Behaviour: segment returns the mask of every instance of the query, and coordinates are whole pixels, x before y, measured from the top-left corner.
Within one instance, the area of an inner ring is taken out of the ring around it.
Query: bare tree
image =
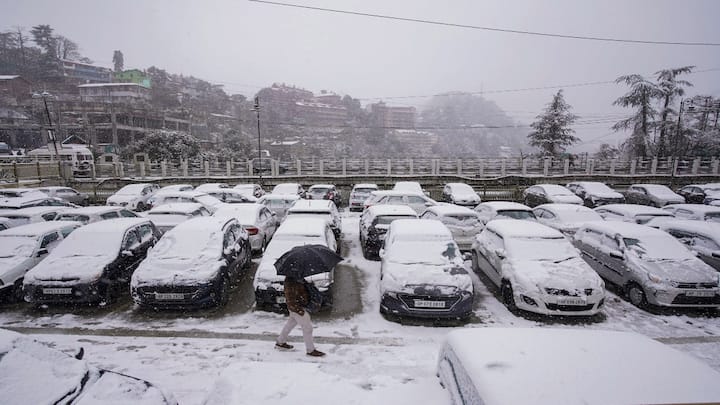
[[[56,48],[56,54],[59,59],[72,60],[78,60],[81,56],[79,52],[79,47],[77,43],[61,35],[57,35],[54,40]]]

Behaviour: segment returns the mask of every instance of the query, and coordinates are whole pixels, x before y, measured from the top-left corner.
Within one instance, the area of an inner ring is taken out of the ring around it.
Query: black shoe
[[[312,352],[308,352],[307,355],[309,356],[318,357],[322,357],[326,355],[325,353],[317,350],[313,350]]]
[[[294,346],[291,345],[287,343],[277,343],[276,341],[275,346],[278,349],[285,349],[290,350],[288,349],[293,349]]]

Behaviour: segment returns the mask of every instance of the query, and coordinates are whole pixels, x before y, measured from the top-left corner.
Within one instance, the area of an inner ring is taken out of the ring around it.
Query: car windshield
[[[573,246],[563,237],[559,236],[557,237],[534,237],[512,238],[505,238],[505,245],[508,257],[513,259],[526,260],[534,260],[558,262],[579,256]]]
[[[34,237],[16,236],[0,236],[0,258],[15,257],[19,256],[22,257],[30,257],[34,250],[37,241]]]
[[[372,193],[370,192],[375,191],[378,189],[372,188],[355,188],[353,191],[354,194],[366,195]]]
[[[542,188],[547,192],[548,195],[574,195],[571,191],[564,187],[557,185],[546,185]]]
[[[171,231],[162,236],[152,251],[152,258],[184,260],[190,261],[200,257],[211,258],[220,258],[223,240],[223,235],[222,231],[183,233]]]
[[[119,253],[122,241],[124,236],[122,231],[112,231],[84,232],[76,231],[71,234],[53,250],[52,254],[58,257],[91,256],[113,256]]]
[[[448,226],[465,227],[476,227],[481,225],[478,215],[452,214],[454,215],[447,215],[441,218],[441,222]]]
[[[308,191],[312,194],[323,194],[327,193],[330,189],[328,188],[312,188]]]
[[[563,221],[568,222],[576,222],[578,223],[590,221],[602,221],[603,219],[598,213],[589,209],[587,210],[567,211],[563,211],[557,212],[557,216]]]
[[[668,234],[660,234],[644,235],[639,238],[623,238],[624,244],[627,250],[637,253],[642,258],[649,260],[686,260],[694,258],[690,251],[682,244]]]
[[[270,207],[273,208],[282,208],[291,206],[294,202],[294,200],[272,199],[268,199],[265,204]]]
[[[86,224],[88,223],[90,218],[86,215],[74,214],[67,213],[69,214],[61,214],[58,218],[57,216],[56,220],[67,221],[75,221],[80,222]]]
[[[398,219],[413,219],[418,218],[414,216],[398,215],[388,215],[386,216],[380,216],[375,219],[376,225],[388,225],[394,221]]]
[[[522,210],[500,210],[496,213],[498,217],[502,217],[514,219],[527,220],[535,220],[536,218],[532,211]]]
[[[658,213],[656,214],[640,214],[635,216],[635,219],[637,223],[641,224],[645,224],[649,222],[651,220],[658,217],[668,217],[672,218],[673,216],[672,214],[668,213]]]
[[[645,187],[649,193],[658,196],[671,197],[675,197],[676,195],[671,189],[666,186],[660,185],[647,185],[649,186],[645,186]]]
[[[442,241],[394,241],[386,257],[388,261],[405,264],[425,264],[440,265],[449,263],[456,259],[460,254],[456,244],[452,240]]]
[[[220,200],[212,196],[208,195],[201,195],[196,197],[195,196],[195,200],[200,203],[207,206],[212,206],[216,205],[220,203]]]

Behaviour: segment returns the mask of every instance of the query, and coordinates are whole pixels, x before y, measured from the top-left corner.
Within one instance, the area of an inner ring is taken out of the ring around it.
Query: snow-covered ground
[[[212,404],[300,403],[305,400],[317,403],[449,403],[450,399],[435,378],[435,361],[444,335],[454,328],[497,327],[542,327],[587,328],[634,331],[659,340],[700,359],[720,371],[720,312],[695,311],[648,313],[638,309],[611,292],[603,315],[591,320],[560,320],[511,314],[497,299],[495,291],[471,272],[476,292],[475,316],[469,324],[436,326],[427,322],[398,323],[386,320],[379,313],[379,263],[363,259],[358,240],[358,214],[343,213],[343,253],[347,258],[339,271],[354,272],[362,307],[340,316],[318,316],[314,318],[316,345],[329,355],[319,359],[305,356],[299,328],[292,332],[291,341],[297,347],[288,353],[274,350],[273,341],[285,322],[284,315],[248,309],[215,313],[206,311],[170,314],[138,314],[129,306],[76,310],[68,309],[32,310],[24,306],[6,307],[0,315],[0,325],[27,333],[71,354],[80,346],[85,348],[87,359],[94,365],[149,380],[169,391],[183,404],[201,404],[208,395]],[[249,293],[245,288],[234,291],[236,301],[251,301],[236,295]]]

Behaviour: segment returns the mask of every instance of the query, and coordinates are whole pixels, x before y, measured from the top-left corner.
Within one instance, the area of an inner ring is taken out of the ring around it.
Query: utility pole
[[[257,120],[258,149],[258,159],[257,164],[259,165],[257,168],[259,176],[259,183],[261,187],[263,184],[262,174],[261,147],[261,143],[260,120],[260,107],[259,98],[257,95],[254,100],[254,106],[253,110],[255,111]]]
[[[54,96],[46,91],[41,92],[43,93],[33,93],[32,96],[33,99],[42,99],[48,123],[48,127],[47,131],[48,135],[48,140],[52,142],[53,149],[55,158],[58,162],[59,174],[61,178],[63,178],[62,163],[60,158],[59,151],[57,143],[57,139],[55,131],[53,127],[52,120],[49,110],[47,102],[47,98],[54,98]]]

